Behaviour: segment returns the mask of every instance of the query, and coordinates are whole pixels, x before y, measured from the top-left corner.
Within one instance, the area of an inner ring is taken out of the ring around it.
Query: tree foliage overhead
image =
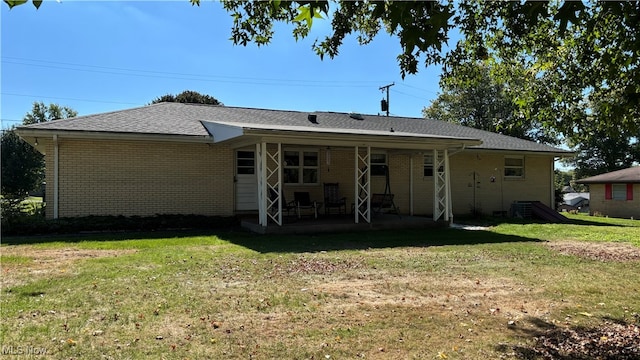
[[[353,1],[349,0],[327,1],[279,1],[223,0],[223,8],[234,18],[230,37],[234,44],[246,45],[251,42],[264,46],[272,40],[275,23],[292,24],[292,35],[296,40],[308,36],[315,21],[331,21],[331,29],[326,37],[316,39],[311,49],[321,57],[336,57],[348,35],[354,35],[360,44],[369,44],[379,32],[385,32],[397,38],[401,49],[397,57],[401,76],[418,72],[420,63],[425,65],[442,64],[446,76],[456,77],[467,64],[477,62],[490,63],[494,78],[509,74],[510,69],[522,69],[523,73],[513,77],[517,81],[505,81],[505,88],[523,116],[536,118],[543,127],[555,130],[576,143],[588,138],[593,129],[609,135],[620,130],[634,134],[640,134],[640,1],[517,1],[504,2],[467,0],[419,1]],[[460,32],[463,40],[454,45],[447,42],[452,31]],[[23,4],[26,0],[4,0],[10,7]],[[33,5],[38,8],[42,1],[32,0]],[[192,5],[199,5],[201,0],[189,0]],[[591,116],[595,111],[600,115],[596,118]]]
[[[355,34],[359,45],[369,44],[381,30],[398,37],[402,50],[397,56],[402,75],[416,73],[422,57],[427,64],[439,63],[442,58],[441,52],[448,39],[448,31],[455,26],[454,9],[452,3],[431,1],[418,1],[412,2],[394,1],[269,1],[230,0],[222,2],[224,7],[235,20],[230,34],[234,44],[246,45],[252,41],[259,46],[268,44],[272,40],[274,24],[281,22],[293,25],[292,35],[297,40],[308,36],[314,20],[331,18],[332,31],[322,39],[316,39],[311,48],[323,59],[325,55],[332,58],[338,55],[341,46],[348,35]],[[200,0],[190,0],[192,4],[199,5]]]
[[[317,39],[311,48],[320,56],[336,57],[346,37],[352,33],[360,44],[368,44],[380,31],[396,36],[402,49],[397,56],[401,75],[416,73],[421,62],[425,65],[442,64],[446,76],[457,77],[471,63],[481,62],[491,66],[494,78],[508,76],[504,86],[524,117],[533,118],[545,128],[552,129],[575,141],[587,136],[593,127],[611,134],[621,128],[632,133],[640,133],[640,1],[611,2],[547,1],[481,2],[473,0],[428,2],[378,1],[285,1],[255,2],[247,0],[229,0],[222,3],[234,20],[231,39],[234,43],[244,45],[251,42],[264,46],[272,40],[274,23],[288,23],[293,25],[292,35],[297,39],[308,36],[315,18],[331,19],[331,32],[322,39]],[[585,104],[594,105],[605,118],[598,118],[596,125],[588,123],[594,119],[587,116],[594,110]],[[460,32],[463,39],[456,44],[447,44],[452,28]],[[444,45],[449,45],[453,50],[444,51]],[[189,0],[197,6],[201,0]]]
[[[461,2],[462,17],[476,21],[461,23],[461,30],[464,38],[448,56],[443,77],[460,77],[465,65],[481,61],[493,65],[493,77],[504,79],[512,90],[521,112],[538,118],[544,127],[557,129],[570,141],[576,144],[589,139],[594,133],[613,135],[620,131],[640,134],[640,2],[598,2],[584,4],[580,2],[505,2]],[[509,73],[514,67],[525,69],[528,78],[523,83],[523,78]]]
[[[3,0],[9,7],[10,9],[16,6],[24,4],[28,2],[28,0]],[[40,9],[39,8],[44,0],[32,0],[32,3],[36,9]]]
[[[195,91],[186,90],[181,93],[176,95],[171,94],[167,94],[159,97],[153,100],[150,104],[154,104],[164,102],[171,102],[188,103],[203,104],[216,105],[223,106],[223,104],[212,96],[201,94]]]

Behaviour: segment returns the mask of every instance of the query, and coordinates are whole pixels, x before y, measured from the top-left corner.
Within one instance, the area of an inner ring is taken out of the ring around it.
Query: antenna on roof
[[[394,81],[393,83],[383,86],[379,88],[383,93],[386,89],[386,100],[384,99],[381,100],[381,111],[386,112],[386,115],[388,118],[389,114],[389,89],[390,87],[395,85]]]

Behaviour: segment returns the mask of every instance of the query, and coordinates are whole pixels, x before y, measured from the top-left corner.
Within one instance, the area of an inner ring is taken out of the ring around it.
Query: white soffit
[[[216,121],[201,121],[204,126],[214,139],[214,142],[220,142],[244,135],[244,130],[256,130],[304,132],[309,132],[331,134],[360,135],[390,136],[393,137],[410,137],[415,138],[469,141],[478,143],[482,143],[479,139],[461,137],[421,134],[393,131],[386,131],[353,129],[320,128],[311,126],[299,126],[281,125],[275,126],[271,124],[239,123]]]

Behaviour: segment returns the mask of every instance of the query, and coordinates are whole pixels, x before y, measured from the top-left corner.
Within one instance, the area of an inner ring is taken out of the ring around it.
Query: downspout
[[[555,210],[556,210],[555,197],[555,157],[551,159],[551,163],[550,186],[550,194],[551,198],[550,207]]]
[[[410,216],[414,216],[414,183],[413,174],[414,168],[413,170],[414,160],[414,154],[411,154],[410,157]]]
[[[54,151],[54,181],[53,188],[53,218],[58,220],[59,216],[59,150],[58,135],[54,133],[53,137]]]
[[[449,153],[449,156],[452,156],[465,150],[465,144],[463,144],[461,148],[458,150],[454,152]]]

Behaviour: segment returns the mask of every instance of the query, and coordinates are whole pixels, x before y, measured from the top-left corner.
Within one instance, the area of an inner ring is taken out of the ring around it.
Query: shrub
[[[212,229],[233,228],[239,225],[238,219],[234,216],[228,217],[193,215],[158,214],[154,216],[143,217],[139,216],[92,216],[73,218],[47,219],[40,216],[29,216],[24,214],[5,222],[5,218],[2,219],[2,236],[42,235],[85,232],[105,232],[138,231],[170,230],[185,229]]]

